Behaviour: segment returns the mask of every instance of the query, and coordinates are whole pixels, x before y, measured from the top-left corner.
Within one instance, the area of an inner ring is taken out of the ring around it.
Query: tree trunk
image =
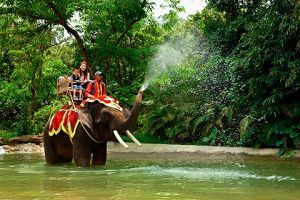
[[[87,50],[84,45],[84,43],[78,32],[70,26],[66,19],[64,18],[62,14],[53,2],[48,2],[48,4],[58,18],[58,23],[64,27],[68,32],[69,33],[74,36],[78,44],[82,55],[84,59],[87,63],[88,72],[92,75],[93,74],[91,68],[89,57],[89,54]]]

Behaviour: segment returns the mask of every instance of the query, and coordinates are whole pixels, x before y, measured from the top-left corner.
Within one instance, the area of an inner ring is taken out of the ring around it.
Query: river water
[[[300,200],[300,159],[283,159],[271,157],[248,157],[232,155],[208,155],[176,153],[153,154],[149,153],[109,153],[106,166],[83,169],[78,168],[72,163],[56,166],[46,165],[42,154],[0,154],[0,199],[68,199],[72,200],[87,199],[171,199],[236,200]]]

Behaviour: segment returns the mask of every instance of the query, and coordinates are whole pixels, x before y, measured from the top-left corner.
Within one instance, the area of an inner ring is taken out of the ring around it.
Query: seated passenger
[[[80,78],[79,71],[78,69],[74,69],[72,75],[70,76],[70,80],[74,83],[72,84],[73,86],[73,100],[78,100],[82,100],[82,93],[83,87],[82,89]],[[79,99],[78,99],[76,95],[77,91],[79,92]]]
[[[98,71],[95,74],[94,78],[95,80],[89,83],[87,87],[85,92],[85,96],[88,98],[96,98],[101,96],[105,96],[106,94],[106,90],[105,85],[103,81],[103,77],[102,72]]]
[[[85,90],[87,86],[90,81],[90,74],[87,69],[87,62],[84,61],[80,63],[79,74],[80,74],[80,78],[82,85],[82,86]]]

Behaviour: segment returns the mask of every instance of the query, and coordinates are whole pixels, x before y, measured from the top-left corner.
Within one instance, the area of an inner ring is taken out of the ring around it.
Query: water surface
[[[229,155],[206,155],[177,153],[157,154],[127,153],[109,153],[107,165],[102,167],[92,167],[88,169],[79,169],[72,163],[56,166],[45,165],[43,154],[8,154],[0,155],[0,199],[107,199],[200,199],[215,200],[219,199],[230,200],[251,200],[256,199],[269,200],[300,200],[300,159],[283,159],[271,157],[248,157]]]

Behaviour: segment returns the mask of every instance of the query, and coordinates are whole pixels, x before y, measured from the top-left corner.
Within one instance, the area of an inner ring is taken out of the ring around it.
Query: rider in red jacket
[[[103,81],[103,77],[102,72],[98,71],[95,74],[94,78],[95,80],[89,83],[87,87],[85,92],[85,96],[88,98],[96,98],[101,96],[105,96],[106,94],[106,90],[105,85]]]

